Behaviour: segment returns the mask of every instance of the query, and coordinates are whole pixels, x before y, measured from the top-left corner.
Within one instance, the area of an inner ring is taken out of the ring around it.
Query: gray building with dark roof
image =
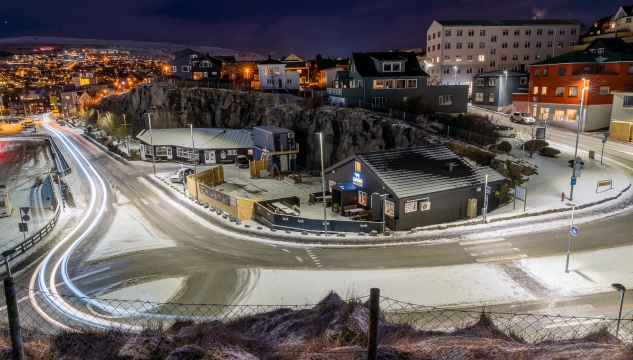
[[[383,215],[381,210],[385,209],[385,220],[388,227],[393,230],[407,230],[417,227],[449,222],[467,218],[469,203],[476,215],[481,215],[484,199],[486,175],[491,192],[488,202],[488,212],[495,210],[500,203],[494,194],[505,181],[504,177],[490,167],[475,167],[443,145],[428,145],[426,146],[371,152],[353,155],[325,170],[325,175],[332,193],[332,204],[336,203],[342,207],[353,205],[372,211],[372,220],[381,222]],[[385,198],[385,206],[382,205],[381,196]]]
[[[523,72],[495,70],[487,73],[475,75],[473,78],[473,92],[471,100],[473,105],[495,111],[499,111],[512,106],[512,94],[527,94],[529,90],[529,74]]]

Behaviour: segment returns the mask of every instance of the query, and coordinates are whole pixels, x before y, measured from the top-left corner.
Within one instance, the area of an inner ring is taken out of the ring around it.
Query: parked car
[[[186,183],[186,177],[194,173],[194,170],[190,168],[185,168],[183,169],[179,169],[179,170],[175,172],[175,174],[170,177],[170,181],[175,183],[179,183],[183,181],[182,180],[180,176],[182,172],[184,178]]]
[[[510,117],[510,121],[513,122],[519,122],[525,124],[529,124],[527,125],[533,124],[536,122],[535,118],[530,115],[530,114],[522,112],[513,112]]]
[[[57,124],[61,126],[65,126],[65,122],[61,120],[57,120]]]
[[[31,119],[25,118],[26,119],[21,119],[19,122],[22,124],[32,124],[35,122]]]
[[[495,125],[495,130],[500,137],[504,137],[515,138],[517,134],[514,128],[512,127],[500,125]]]
[[[36,131],[35,127],[26,127],[19,131],[20,134],[31,134],[36,132]]]
[[[243,155],[238,155],[235,161],[235,165],[239,167],[240,168],[249,168],[249,161],[247,157]]]

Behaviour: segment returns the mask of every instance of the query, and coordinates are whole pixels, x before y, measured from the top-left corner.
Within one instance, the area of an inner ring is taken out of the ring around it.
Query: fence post
[[[403,112],[403,120],[407,121],[406,120],[406,112],[407,111]]]
[[[450,126],[447,125],[447,138],[450,138]]]
[[[368,323],[369,321],[368,334],[368,360],[376,360],[377,358],[378,329],[378,325],[380,294],[380,289],[376,288],[370,288],[369,311],[369,316]]]
[[[9,256],[16,252],[15,250],[9,250],[2,253],[2,257],[5,263],[7,275],[4,279],[5,294],[9,324],[12,347],[12,356],[14,360],[24,360],[23,346],[22,342],[20,321],[17,300],[14,283],[14,280],[11,273],[8,261]]]

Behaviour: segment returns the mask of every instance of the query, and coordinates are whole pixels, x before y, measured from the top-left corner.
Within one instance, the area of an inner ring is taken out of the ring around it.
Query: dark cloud
[[[536,0],[529,2],[512,2],[505,0],[461,0],[448,2],[430,2],[415,0],[392,0],[342,1],[324,0],[317,2],[282,0],[250,1],[246,0],[204,0],[190,1],[168,0],[115,0],[82,2],[66,0],[41,0],[13,1],[10,6],[2,6],[2,21],[9,21],[0,27],[0,37],[31,35],[157,41],[194,45],[218,46],[243,51],[281,55],[294,52],[311,58],[314,54],[348,56],[353,51],[376,51],[400,48],[425,46],[426,32],[433,20],[516,19],[528,19],[537,13],[545,18],[575,18],[590,23],[597,19],[615,13],[621,5],[617,0]]]

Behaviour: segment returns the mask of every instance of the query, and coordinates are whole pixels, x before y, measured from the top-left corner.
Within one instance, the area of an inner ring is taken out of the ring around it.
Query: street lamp
[[[621,297],[619,311],[618,320],[616,330],[616,339],[618,336],[619,331],[621,316],[623,304],[623,301],[626,289],[624,286],[618,283],[615,283],[611,285],[614,289],[620,292],[621,292]]]
[[[610,135],[610,132],[607,132],[603,134],[604,136],[602,140],[602,144],[601,161],[600,163],[602,164],[603,156],[604,152],[604,148],[605,144],[608,139]]]
[[[455,66],[453,67],[454,71],[454,85],[457,85],[456,77],[457,73],[457,66]]]
[[[324,234],[327,238],[327,229],[328,225],[327,223],[326,206],[327,200],[326,202],[325,185],[324,169],[323,158],[323,145],[322,136],[323,134],[324,133],[321,132],[317,133],[319,135],[321,158],[321,164],[322,172],[321,170],[322,178],[322,192],[323,200],[322,198],[323,203],[324,221]]]
[[[578,146],[579,142],[579,138],[581,119],[584,120],[582,109],[583,104],[584,100],[585,89],[587,89],[586,84],[586,79],[583,78],[583,86],[581,95],[580,112],[577,121],[577,134],[575,148],[574,160],[572,163],[572,177],[576,176],[575,175],[575,161],[577,157]],[[574,185],[571,185],[570,195],[569,200],[573,200],[573,195]],[[586,113],[586,108],[585,111]]]
[[[126,140],[127,152],[127,156],[130,157],[129,142],[129,138],[127,129],[127,125],[128,126],[130,125],[126,123],[126,115],[127,114],[123,113],[123,117],[125,130]]]
[[[194,166],[195,183],[196,193],[196,203],[199,203],[198,185],[198,181],[195,154],[195,147],[193,133],[193,123],[189,124],[191,131],[192,151],[192,159]]]
[[[573,226],[573,218],[575,206],[576,205],[572,203],[568,203],[565,205],[573,207],[572,208],[571,217],[571,225],[570,230],[568,243],[568,247],[566,263],[565,272],[569,274],[568,268],[570,257],[570,251],[572,234]]]
[[[155,152],[153,142],[152,130],[151,119],[151,113],[146,113],[144,114],[148,116],[149,123],[150,137],[151,148],[151,152],[153,168],[153,172],[155,177],[156,177],[155,162]]]

